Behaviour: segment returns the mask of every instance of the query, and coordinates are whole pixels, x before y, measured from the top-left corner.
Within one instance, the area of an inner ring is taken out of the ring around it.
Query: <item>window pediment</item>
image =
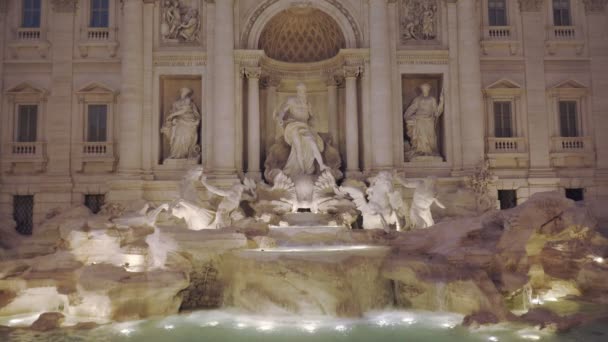
[[[570,79],[561,82],[547,89],[549,93],[555,96],[578,97],[584,96],[588,93],[588,88],[583,84],[575,80]]]
[[[15,86],[8,89],[6,93],[11,99],[21,101],[40,101],[45,99],[49,92],[45,89],[35,86],[28,82],[22,82]]]
[[[92,82],[87,84],[80,89],[76,93],[80,101],[99,101],[114,102],[119,93],[118,91],[104,84],[96,82]]]
[[[517,83],[511,80],[503,78],[496,81],[489,85],[484,89],[484,93],[489,96],[510,96],[508,97],[520,96],[522,92],[522,87]]]

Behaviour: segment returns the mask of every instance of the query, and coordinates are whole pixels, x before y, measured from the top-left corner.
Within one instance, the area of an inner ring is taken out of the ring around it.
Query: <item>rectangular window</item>
[[[34,196],[30,195],[24,196],[13,196],[13,217],[16,223],[16,229],[20,234],[27,235],[31,235],[33,230],[33,216]]]
[[[33,142],[37,141],[37,127],[38,105],[19,105],[18,108],[17,129],[16,140],[18,142]]]
[[[109,27],[109,0],[90,0],[90,27],[97,28],[105,28]]]
[[[506,9],[506,0],[488,0],[488,17],[490,26],[507,26]]]
[[[576,108],[577,108],[577,101],[560,101],[559,104],[560,126],[560,133],[562,137],[575,137],[579,136],[578,129],[578,120]]]
[[[39,28],[41,19],[41,0],[22,0],[22,28]]]
[[[103,142],[107,141],[107,105],[93,104],[95,105],[88,105],[87,136],[87,142]]]
[[[553,8],[554,26],[571,26],[570,5],[570,0],[553,0]]]
[[[517,204],[517,200],[516,191],[514,190],[498,190],[498,196],[500,204],[500,209],[503,210],[512,208],[516,206]]]
[[[583,201],[584,199],[584,189],[582,188],[566,188],[565,190],[565,194],[567,198],[572,200],[575,201]]]
[[[513,137],[512,120],[512,109],[511,102],[505,101],[498,102],[494,102],[494,121],[495,137]]]
[[[86,196],[85,194],[84,202],[85,206],[89,208],[93,214],[98,214],[104,204],[105,200],[105,196],[102,194],[87,194]]]

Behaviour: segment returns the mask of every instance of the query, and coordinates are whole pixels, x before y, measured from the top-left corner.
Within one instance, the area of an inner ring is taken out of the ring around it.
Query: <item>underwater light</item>
[[[236,326],[237,328],[242,329],[247,327],[248,326],[244,323],[238,323]]]
[[[209,327],[214,327],[220,324],[219,323],[218,321],[211,321],[206,323],[202,326]]]
[[[540,336],[532,334],[524,334],[520,336],[524,339],[533,340],[540,340]]]
[[[494,336],[490,336],[489,338],[488,336],[488,340],[493,342],[497,342],[499,341],[498,338]]]
[[[403,322],[411,325],[411,324],[415,323],[415,319],[410,317],[405,317],[407,318],[403,318],[402,321]]]
[[[345,332],[347,330],[346,326],[342,325],[337,325],[335,328],[335,330],[341,332]]]
[[[443,323],[441,326],[445,328],[447,328],[451,329],[455,327],[455,324],[451,323]]]
[[[314,333],[317,329],[317,326],[314,324],[304,324],[303,326],[302,324],[302,329],[310,333]]]
[[[595,261],[597,263],[604,263],[604,259],[603,257],[595,256],[594,258],[593,256],[593,261]]]
[[[128,336],[135,331],[134,330],[134,329],[129,328],[125,328],[120,330],[120,333],[126,336]]]
[[[259,331],[270,331],[274,330],[274,324],[270,322],[264,322],[260,324],[257,329]]]
[[[389,324],[390,323],[386,320],[383,319],[378,321],[377,320],[376,324],[381,327],[388,326]]]
[[[168,324],[164,326],[164,329],[169,330],[171,330],[175,328],[175,326],[171,324]]]

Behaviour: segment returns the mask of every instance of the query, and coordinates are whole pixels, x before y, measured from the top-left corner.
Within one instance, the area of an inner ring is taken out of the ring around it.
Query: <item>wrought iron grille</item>
[[[34,196],[30,195],[21,195],[13,197],[13,216],[16,223],[17,224],[16,229],[20,234],[27,235],[31,235],[33,230],[33,216]]]
[[[86,194],[84,200],[84,205],[90,209],[92,213],[97,214],[101,209],[105,202],[105,195],[101,194]]]

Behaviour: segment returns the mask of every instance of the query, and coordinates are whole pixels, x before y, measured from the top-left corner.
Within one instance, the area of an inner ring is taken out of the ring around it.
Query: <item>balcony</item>
[[[547,28],[546,50],[547,54],[554,55],[558,53],[558,51],[563,50],[562,53],[574,52],[575,55],[581,55],[585,44],[583,39],[579,37],[579,33],[575,26],[551,26]]]
[[[483,30],[483,38],[481,42],[481,47],[483,55],[496,55],[500,56],[505,54],[514,55],[518,53],[520,45],[512,26],[486,26]]]
[[[81,58],[86,58],[90,56],[100,58],[115,57],[117,53],[118,45],[115,37],[116,35],[116,28],[102,27],[87,27],[81,31],[81,40],[78,45]]]
[[[17,171],[19,172],[30,173],[43,172],[46,166],[46,143],[42,142],[14,142],[6,145],[3,158],[6,162],[4,169],[5,172],[12,173]]]
[[[484,37],[487,40],[511,40],[512,38],[512,27],[510,26],[490,26],[485,28]]]
[[[16,40],[23,41],[37,41],[41,39],[42,35],[41,29],[39,28],[18,28],[16,31]]]
[[[529,157],[527,151],[526,139],[522,137],[487,137],[487,155],[492,168],[526,168],[528,165]]]
[[[110,32],[109,28],[88,28],[87,33],[87,37],[89,41],[106,41],[110,39]]]
[[[594,152],[593,141],[591,137],[553,137],[551,143],[551,160],[554,167],[588,167],[594,165]]]
[[[117,160],[114,153],[114,145],[110,142],[84,142],[79,145],[80,157],[80,164],[79,162],[80,172],[91,173],[110,172],[114,171],[115,165]]]

